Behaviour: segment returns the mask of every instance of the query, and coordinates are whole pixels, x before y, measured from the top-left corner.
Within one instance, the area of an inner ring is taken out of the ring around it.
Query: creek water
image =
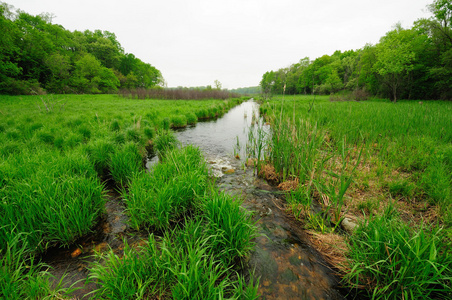
[[[259,278],[259,292],[263,299],[345,299],[344,293],[338,287],[338,280],[321,255],[310,246],[300,224],[284,211],[283,194],[261,179],[257,178],[253,169],[245,166],[246,148],[249,131],[253,129],[256,121],[264,132],[268,130],[257,117],[258,113],[258,104],[251,100],[233,108],[221,118],[212,121],[202,122],[175,132],[177,139],[183,144],[193,144],[202,150],[215,176],[218,187],[225,192],[243,198],[243,207],[252,212],[260,234],[255,240],[256,248],[247,262],[244,274],[254,273],[254,277]],[[44,256],[44,262],[51,266],[51,273],[59,280],[65,273],[67,285],[74,283],[79,289],[72,295],[77,299],[90,299],[89,293],[97,286],[93,283],[86,283],[87,267],[94,259],[93,253],[112,248],[117,254],[123,250],[123,239],[127,239],[129,244],[137,244],[146,239],[147,233],[135,233],[129,230],[123,204],[118,194],[111,192],[106,207],[106,213],[93,234],[79,241],[66,250],[52,249]],[[147,165],[148,169],[156,162],[156,158],[149,158]],[[236,158],[237,153],[242,159]]]
[[[254,115],[258,117],[258,104],[253,101],[248,101],[232,109],[221,118],[214,121],[198,123],[195,127],[179,130],[176,134],[178,140],[185,144],[192,144],[198,146],[203,152],[212,169],[216,175],[219,189],[243,199],[243,207],[253,212],[253,217],[261,235],[256,240],[256,250],[252,253],[247,267],[249,271],[254,271],[254,276],[259,278],[259,292],[263,299],[346,299],[344,292],[338,288],[338,279],[320,254],[310,246],[305,234],[301,228],[301,224],[288,214],[283,208],[285,204],[281,192],[268,184],[263,180],[255,176],[255,169],[245,167],[246,147],[250,130],[254,130],[253,136],[257,136],[255,122],[264,133],[270,130]],[[236,153],[243,159],[235,159]]]

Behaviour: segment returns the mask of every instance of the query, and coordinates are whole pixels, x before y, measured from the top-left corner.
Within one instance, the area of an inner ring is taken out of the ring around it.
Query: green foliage
[[[385,34],[376,45],[366,45],[361,49],[342,52],[337,50],[333,55],[324,55],[313,60],[305,58],[287,68],[282,68],[276,71],[270,71],[263,74],[260,86],[265,97],[269,97],[275,94],[329,94],[344,91],[365,90],[375,96],[387,97],[395,101],[399,99],[452,99],[452,37],[451,16],[452,7],[449,0],[435,0],[429,7],[435,18],[417,20],[411,29],[404,29],[398,24],[390,31]]]
[[[132,227],[137,229],[151,226],[163,233],[163,237],[157,240],[151,235],[147,244],[138,251],[130,248],[126,245],[122,259],[111,251],[104,262],[95,263],[91,270],[91,278],[101,284],[95,294],[100,297],[124,299],[139,299],[152,296],[165,298],[170,296],[175,299],[214,299],[228,297],[235,299],[257,299],[257,286],[252,280],[247,284],[243,277],[235,275],[231,270],[233,263],[241,260],[254,248],[252,240],[257,234],[249,214],[242,208],[238,200],[209,187],[208,169],[199,149],[190,146],[181,149],[175,149],[167,153],[167,159],[154,167],[150,173],[138,173],[131,182],[128,192],[124,194]]]
[[[99,30],[82,32],[65,30],[62,26],[52,23],[50,18],[44,14],[33,16],[22,11],[11,11],[6,3],[1,5],[0,20],[0,25],[3,31],[0,37],[0,94],[43,94],[46,90],[53,93],[106,93],[115,92],[120,86],[125,88],[152,87],[163,83],[161,72],[151,65],[143,62],[131,54],[125,54],[114,33]]]
[[[184,115],[176,115],[171,117],[171,127],[174,128],[183,128],[187,126],[187,117]]]
[[[205,191],[208,173],[207,168],[198,149],[191,147],[187,147],[182,150],[176,149],[167,149],[165,162],[159,164],[154,167],[151,174],[145,173],[140,173],[135,176],[130,185],[128,195],[125,195],[125,200],[128,206],[128,211],[130,218],[131,225],[135,228],[139,228],[145,226],[152,226],[158,229],[164,229],[170,225],[171,220],[176,220],[193,208],[194,202],[197,195],[203,195]]]
[[[189,125],[193,125],[197,123],[198,119],[198,118],[195,113],[190,112],[192,113],[188,113],[185,115],[187,120],[187,124]]]
[[[207,220],[209,225],[206,230],[209,236],[213,236],[212,247],[217,256],[225,265],[229,266],[238,258],[243,258],[253,249],[254,245],[252,241],[256,234],[254,225],[250,223],[250,216],[241,206],[241,202],[237,199],[232,199],[226,194],[216,191],[212,191],[205,195],[205,199],[201,202],[201,208]]]
[[[160,159],[164,159],[166,157],[166,153],[170,151],[176,147],[178,142],[175,136],[171,131],[163,130],[159,132],[157,136],[154,140],[154,149],[159,157]]]
[[[51,106],[52,97],[30,96],[0,96],[0,264],[0,299],[4,296],[15,299],[56,299],[69,298],[57,283],[48,284],[53,280],[49,274],[41,271],[47,267],[33,259],[33,255],[39,255],[50,247],[73,245],[76,240],[93,230],[105,208],[105,200],[103,180],[112,177],[127,196],[141,198],[142,204],[137,200],[138,206],[129,205],[136,217],[136,229],[153,225],[165,231],[169,227],[184,227],[185,219],[197,214],[198,227],[205,231],[209,225],[198,208],[210,182],[206,165],[200,151],[192,147],[182,150],[175,148],[177,140],[160,132],[160,148],[167,156],[151,173],[145,173],[143,164],[144,150],[150,143],[143,137],[154,138],[155,128],[162,128],[162,117],[176,115],[182,112],[193,115],[199,110],[226,107],[224,100],[185,101],[131,100],[113,95],[64,95],[65,105],[63,110],[55,109],[46,110],[38,108],[43,99]],[[178,256],[177,263],[171,258],[162,257],[162,245],[157,244],[159,251],[154,255],[142,260],[142,253],[125,250],[126,256],[116,260],[113,254],[100,264],[109,268],[97,277],[100,283],[105,281],[100,297],[121,299],[147,297],[157,291],[167,296],[173,286],[177,285],[176,277],[186,284],[187,277],[182,273],[185,268],[195,270],[195,266],[179,264],[188,250],[167,253]],[[201,295],[226,295],[237,298],[246,294],[252,299],[256,298],[256,287],[235,276],[207,246],[206,250],[196,248],[191,254],[202,253],[200,264],[208,263],[202,269],[205,274],[191,274],[187,280],[215,278],[228,283],[212,282],[202,288]],[[155,260],[160,259],[165,266],[161,268],[151,262],[151,257]],[[227,251],[232,255],[245,252],[239,249]],[[192,281],[191,295],[196,294],[196,286]],[[231,101],[226,104],[228,108],[239,102]],[[157,215],[151,214],[151,209],[156,209]],[[238,216],[229,219],[246,220]],[[203,232],[203,239],[208,237]],[[224,258],[231,261],[235,258]]]

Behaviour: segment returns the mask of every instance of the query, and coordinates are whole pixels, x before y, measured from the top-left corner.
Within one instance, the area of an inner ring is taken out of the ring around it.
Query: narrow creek
[[[345,293],[338,288],[338,280],[320,254],[311,247],[299,223],[283,210],[284,205],[283,194],[262,180],[256,177],[253,168],[245,167],[245,148],[252,122],[256,121],[253,115],[258,116],[258,104],[251,100],[232,109],[222,117],[214,121],[200,122],[193,126],[176,131],[176,136],[182,144],[192,144],[198,146],[203,152],[217,178],[216,183],[221,190],[244,199],[243,206],[254,213],[254,219],[261,235],[256,240],[256,249],[251,255],[246,272],[254,272],[254,276],[259,278],[259,292],[263,299],[346,299]],[[110,249],[120,254],[124,246],[122,240],[126,238],[129,244],[137,244],[146,239],[147,233],[137,233],[129,230],[123,204],[118,194],[111,192],[106,205],[106,213],[93,234],[79,241],[67,250],[53,249],[49,250],[42,260],[51,267],[51,273],[59,280],[65,273],[67,285],[74,283],[79,289],[72,294],[77,299],[90,299],[89,293],[96,288],[95,283],[85,284],[85,280],[88,275],[87,266],[94,260],[93,253]],[[148,161],[147,168],[155,162],[155,158]],[[240,154],[241,159],[235,158],[235,154]]]
[[[344,291],[339,290],[338,279],[320,254],[310,246],[305,234],[296,220],[284,211],[283,194],[256,176],[253,168],[245,168],[245,147],[248,140],[248,133],[252,128],[252,123],[257,121],[252,115],[258,116],[258,104],[251,100],[232,109],[220,119],[214,121],[199,123],[194,127],[181,130],[177,132],[176,137],[184,144],[192,144],[197,146],[202,150],[216,175],[218,187],[229,194],[240,196],[244,199],[243,206],[250,211],[254,212],[254,218],[261,234],[256,240],[256,249],[251,255],[248,265],[249,271],[254,271],[254,276],[260,278],[259,287],[259,292],[263,299],[346,299]],[[237,142],[240,146],[240,160],[234,157],[238,153]],[[264,124],[264,131],[268,131]]]

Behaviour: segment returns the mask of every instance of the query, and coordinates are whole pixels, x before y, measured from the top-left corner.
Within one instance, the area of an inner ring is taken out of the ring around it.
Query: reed
[[[346,279],[344,283],[358,289],[365,288],[362,293],[373,299],[409,299],[450,298],[451,269],[449,244],[448,239],[451,235],[452,163],[452,129],[450,121],[452,106],[447,102],[430,101],[420,104],[414,101],[400,101],[397,105],[379,100],[360,102],[330,102],[322,97],[295,96],[292,102],[277,98],[262,104],[260,110],[272,127],[267,146],[268,163],[272,164],[280,181],[297,178],[300,184],[294,189],[287,192],[286,197],[295,216],[305,222],[306,227],[326,233],[337,229],[345,213],[352,214],[362,221],[356,232],[351,235],[348,256],[348,268],[342,269]],[[314,204],[322,210],[316,213],[311,209]],[[405,215],[403,220],[397,212],[402,210]],[[425,212],[415,207],[424,206]],[[388,207],[395,213],[386,213]],[[430,215],[426,211],[436,211]]]

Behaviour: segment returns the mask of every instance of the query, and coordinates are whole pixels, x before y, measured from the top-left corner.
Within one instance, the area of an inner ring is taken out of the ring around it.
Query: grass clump
[[[187,120],[187,124],[189,125],[193,125],[197,123],[198,122],[198,118],[195,113],[191,112],[190,112],[185,115]]]
[[[164,159],[166,155],[166,153],[170,151],[175,148],[178,144],[178,142],[175,136],[171,131],[165,130],[161,130],[158,134],[154,140],[153,146],[155,151],[160,159]]]
[[[183,128],[187,126],[187,117],[184,115],[176,115],[171,117],[171,127],[174,128]]]
[[[452,281],[452,256],[446,250],[447,245],[443,244],[442,229],[437,227],[428,228],[423,226],[414,229],[402,222],[395,216],[390,213],[383,216],[373,218],[361,225],[351,237],[350,249],[349,253],[352,263],[349,267],[350,271],[345,277],[346,281],[355,287],[365,287],[366,291],[361,292],[374,299],[425,299],[440,298],[444,299],[452,297],[451,285]]]
[[[130,180],[134,174],[139,173],[142,169],[143,162],[142,161],[142,157],[139,151],[137,144],[132,142],[127,142],[119,147],[115,149],[115,150],[110,157],[109,167],[112,178],[119,184],[122,186],[127,186],[130,182]]]
[[[122,258],[110,251],[105,258],[105,263],[95,263],[91,269],[91,280],[95,280],[99,284],[99,288],[95,292],[95,296],[105,299],[147,299],[151,298],[168,299],[222,299],[227,297],[231,299],[257,299],[257,285],[251,280],[248,284],[242,276],[230,276],[235,274],[216,257],[211,247],[212,241],[216,237],[206,233],[204,229],[205,224],[202,219],[188,221],[182,226],[166,232],[162,238],[157,239],[154,235],[150,235],[148,242],[138,250],[133,249],[126,244]]]
[[[110,156],[114,153],[115,146],[112,142],[107,139],[97,139],[97,140],[89,142],[87,146],[87,151],[89,159],[93,164],[96,171],[99,176],[103,177],[107,175],[108,169],[111,162]]]
[[[199,149],[189,146],[181,150],[176,148],[166,153],[166,158],[164,162],[155,166],[151,174],[143,172],[137,174],[133,179],[129,188],[128,194],[124,195],[128,208],[128,213],[130,217],[130,222],[133,227],[137,229],[141,227],[148,226],[154,227],[161,230],[169,226],[171,222],[175,222],[193,208],[195,198],[199,195],[203,195],[207,187],[208,171]]]
[[[241,203],[238,199],[234,199],[224,193],[220,193],[217,191],[212,191],[206,195],[201,204],[201,209],[205,217],[208,221],[207,233],[214,237],[212,244],[212,248],[225,265],[231,265],[234,259],[243,258],[251,251],[255,244],[251,242],[256,235],[256,232],[253,226],[249,221],[249,214],[241,207]]]
[[[123,258],[110,251],[105,261],[94,264],[91,269],[91,279],[99,283],[99,289],[95,292],[95,296],[110,299],[139,299],[154,298],[191,299],[257,299],[257,284],[253,281],[248,282],[233,271],[233,267],[247,256],[254,246],[252,241],[257,232],[249,214],[240,207],[240,201],[216,190],[210,184],[208,169],[199,149],[192,146],[181,148],[175,148],[167,152],[165,160],[156,165],[150,173],[140,172],[134,177],[124,198],[132,227],[136,229],[148,227],[163,235],[158,239],[152,233],[147,244],[139,249],[133,249],[126,246]]]
[[[50,274],[46,271],[42,271],[45,266],[41,263],[35,263],[35,257],[30,251],[26,243],[20,242],[27,239],[20,236],[22,235],[16,235],[12,240],[8,242],[0,256],[0,298],[5,299],[19,300],[26,299],[58,299],[62,297],[71,290],[62,288],[60,281],[54,288],[50,281]]]
[[[56,150],[49,157],[47,152],[38,151],[37,153],[8,159],[1,165],[3,180],[0,196],[2,200],[0,207],[1,216],[0,223],[0,244],[2,248],[15,237],[9,233],[13,232],[27,239],[28,247],[34,251],[41,251],[53,244],[69,244],[79,237],[89,232],[103,208],[102,186],[86,155],[81,151],[68,154],[63,154]],[[14,168],[19,162],[23,168]]]

